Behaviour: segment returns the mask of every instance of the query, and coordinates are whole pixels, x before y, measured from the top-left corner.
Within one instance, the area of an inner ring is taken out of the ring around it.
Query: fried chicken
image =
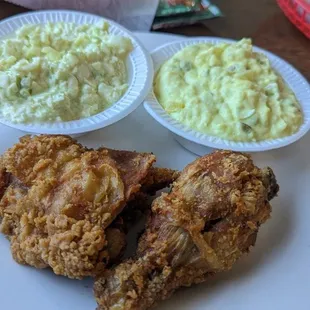
[[[152,175],[156,169],[151,167],[155,161],[155,156],[151,154],[111,150],[102,148],[96,151],[87,149],[69,137],[63,136],[47,136],[43,135],[36,137],[26,137],[3,155],[0,164],[0,218],[2,218],[0,230],[9,237],[13,257],[18,263],[30,265],[39,268],[51,267],[56,274],[63,275],[73,278],[98,275],[106,266],[109,260],[118,258],[124,247],[124,232],[112,223],[122,211],[128,202],[134,200],[137,193],[141,192],[142,185],[150,179],[157,181]],[[172,173],[167,176],[167,182],[172,181],[174,177]]]
[[[277,193],[279,189],[274,174],[270,168],[260,169],[255,166],[248,155],[227,151],[219,151],[203,157],[188,165],[174,184],[169,194],[164,193],[152,203],[152,212],[148,219],[146,230],[140,239],[135,259],[130,259],[110,270],[106,270],[102,277],[98,278],[94,287],[95,296],[100,310],[142,310],[150,308],[159,301],[169,298],[177,288],[205,281],[210,274],[231,269],[235,262],[254,245],[260,225],[270,217],[271,209],[269,202]]]

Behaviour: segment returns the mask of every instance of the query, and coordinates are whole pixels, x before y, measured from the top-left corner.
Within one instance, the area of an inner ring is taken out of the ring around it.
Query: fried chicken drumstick
[[[13,257],[17,262],[40,268],[51,267],[55,273],[73,278],[81,278],[87,276],[95,276],[103,270],[109,262],[117,259],[125,247],[125,231],[113,222],[130,201],[133,206],[136,195],[148,194],[168,185],[178,176],[173,170],[152,167],[156,157],[151,154],[106,149],[92,150],[87,149],[68,136],[48,136],[44,135],[36,137],[26,137],[0,157],[0,231],[9,237]]]
[[[152,213],[149,218],[146,229],[139,242],[136,258],[126,261],[110,270],[106,270],[102,277],[95,282],[94,290],[99,310],[142,310],[150,308],[157,302],[168,298],[177,288],[202,282],[211,274],[230,269],[236,261],[254,245],[259,227],[263,223],[269,218],[271,210],[269,202],[277,193],[279,188],[271,168],[260,169],[255,166],[249,156],[243,154],[226,151],[219,151],[209,155],[202,157],[186,167],[174,184],[169,194],[163,194],[152,203]]]

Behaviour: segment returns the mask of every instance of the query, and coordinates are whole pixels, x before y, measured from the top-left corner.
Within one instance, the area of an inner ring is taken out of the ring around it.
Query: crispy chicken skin
[[[7,175],[4,168],[2,164],[2,161],[0,157],[0,199],[1,199],[6,189],[6,188],[8,185]]]
[[[144,192],[150,195],[156,194],[155,193],[159,190],[168,187],[177,179],[180,174],[179,171],[171,170],[173,169],[164,168],[152,167],[149,173],[143,183],[142,190],[142,192]]]
[[[203,282],[210,274],[231,269],[236,261],[254,245],[259,227],[263,223],[270,217],[271,209],[269,202],[277,193],[279,189],[274,174],[270,168],[260,169],[255,166],[248,155],[226,151],[219,151],[198,159],[186,167],[174,184],[169,194],[164,193],[153,202],[145,233],[141,237],[135,259],[130,259],[110,270],[106,270],[102,277],[98,278],[94,287],[95,296],[100,310],[141,310],[150,308],[159,301],[169,298],[177,288]]]
[[[104,269],[109,260],[118,257],[124,246],[124,232],[114,226],[113,220],[121,213],[128,201],[133,200],[146,179],[150,178],[151,168],[155,160],[155,156],[151,154],[122,151],[117,151],[106,149],[88,150],[69,137],[65,136],[49,136],[43,135],[35,137],[28,136],[23,138],[3,155],[0,162],[0,218],[2,218],[0,229],[10,239],[12,255],[17,262],[40,268],[51,267],[56,274],[63,275],[73,278],[79,278],[96,275]]]

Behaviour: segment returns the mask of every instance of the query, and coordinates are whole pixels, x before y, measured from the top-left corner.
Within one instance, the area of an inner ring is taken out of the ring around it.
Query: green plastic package
[[[160,0],[156,15],[156,17],[170,16],[173,15],[187,13],[199,10],[200,5],[200,1],[198,0]]]
[[[156,30],[164,28],[181,26],[182,25],[187,25],[196,23],[200,21],[217,17],[222,16],[222,14],[218,7],[214,5],[209,1],[205,0],[160,0],[159,6],[153,24],[153,29]]]

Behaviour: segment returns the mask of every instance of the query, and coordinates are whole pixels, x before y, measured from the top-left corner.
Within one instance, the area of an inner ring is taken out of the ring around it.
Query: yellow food
[[[0,116],[16,123],[68,121],[84,118],[99,113],[120,99],[128,88],[127,77],[126,59],[133,47],[130,39],[109,34],[109,25],[105,23],[99,23],[95,25],[78,25],[71,23],[50,23],[43,26],[39,25],[26,25],[19,29],[15,35],[2,41],[0,45]]]
[[[217,45],[207,44],[200,44],[188,46],[176,54],[162,65],[155,78],[154,85],[154,92],[159,102],[163,107],[174,119],[199,132],[229,140],[250,142],[278,138],[290,135],[297,132],[303,122],[303,115],[299,104],[295,96],[282,79],[272,68],[268,59],[265,55],[253,52],[251,40],[244,39],[233,44],[222,43]]]

